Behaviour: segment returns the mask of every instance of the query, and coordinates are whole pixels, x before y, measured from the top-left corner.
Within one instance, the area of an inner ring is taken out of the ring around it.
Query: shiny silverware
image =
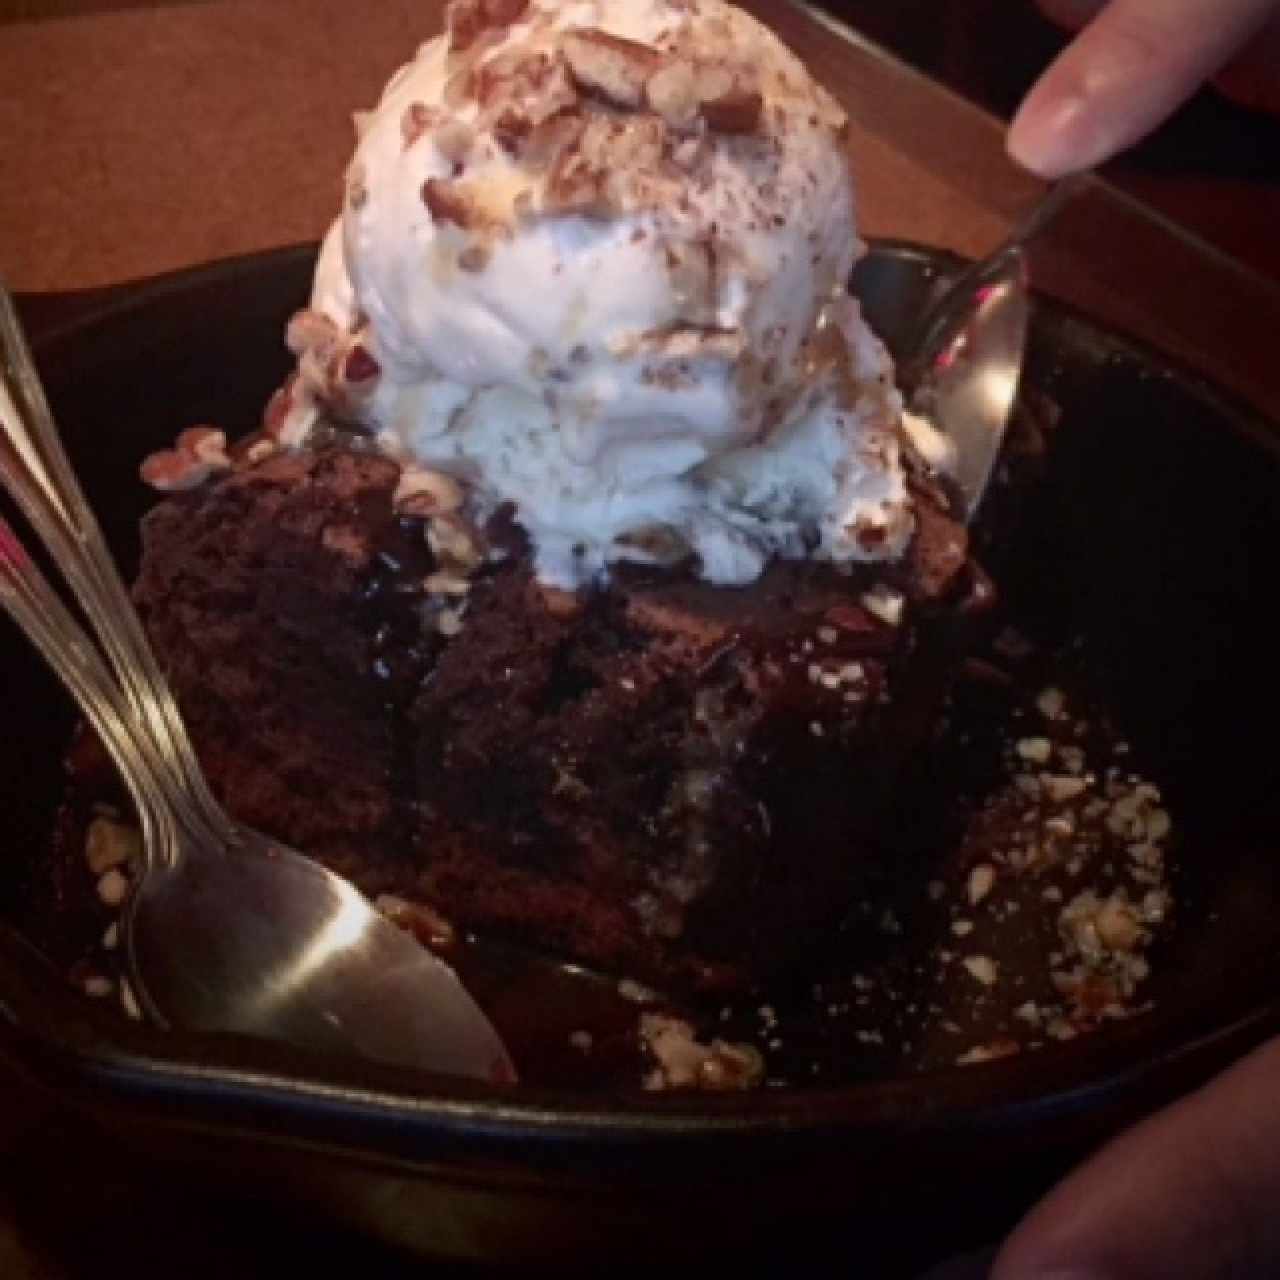
[[[1031,308],[1027,247],[1082,188],[1083,177],[1056,183],[996,251],[962,271],[924,318],[900,366],[901,381],[908,390],[910,409],[931,421],[951,442],[953,453],[949,470],[961,496],[965,518],[973,519],[989,484],[1015,404],[1025,355]]]
[[[207,787],[176,704],[61,444],[10,297],[0,285],[0,478],[63,574],[90,623],[96,645],[37,569],[11,526],[0,518],[0,600],[62,679],[109,751],[136,803],[145,848],[137,882],[124,912],[122,938],[134,989],[142,1009],[161,1025],[247,1034],[485,1080],[514,1080],[514,1067],[497,1033],[449,966],[376,912],[353,886],[311,860],[231,820]]]

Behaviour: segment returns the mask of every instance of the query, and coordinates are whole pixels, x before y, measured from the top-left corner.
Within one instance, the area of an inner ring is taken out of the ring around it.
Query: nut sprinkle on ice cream
[[[889,359],[845,289],[858,252],[843,111],[769,30],[720,0],[459,0],[449,10],[448,27],[392,79],[375,111],[357,118],[360,140],[347,174],[344,207],[323,246],[310,309],[294,318],[288,340],[300,360],[282,422],[284,439],[299,442],[322,414],[368,427],[391,454],[467,481],[479,517],[509,503],[534,544],[539,575],[550,584],[575,588],[621,560],[664,563],[692,558],[711,583],[749,583],[773,555],[844,561],[892,560],[902,553],[915,527],[900,457],[900,405]]]

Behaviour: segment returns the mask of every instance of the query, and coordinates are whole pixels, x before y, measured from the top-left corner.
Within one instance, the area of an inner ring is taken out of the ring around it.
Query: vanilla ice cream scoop
[[[620,561],[694,558],[704,578],[725,584],[751,582],[772,555],[875,561],[899,556],[913,532],[911,504],[899,458],[900,401],[892,387],[890,362],[845,291],[858,244],[841,109],[769,30],[718,0],[460,0],[449,11],[449,28],[392,79],[375,111],[358,119],[360,141],[348,173],[343,211],[323,245],[311,308],[294,319],[288,340],[299,357],[288,431],[296,440],[320,412],[356,420],[399,456],[466,481],[479,514],[513,503],[545,582],[573,588]]]

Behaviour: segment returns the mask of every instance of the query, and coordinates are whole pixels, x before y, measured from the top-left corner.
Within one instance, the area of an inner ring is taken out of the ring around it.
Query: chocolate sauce
[[[1038,1048],[1093,1029],[1085,1022],[1028,1021],[1029,1011],[1060,1008],[1053,958],[1064,947],[1059,923],[1064,904],[1086,889],[1104,896],[1129,880],[1119,837],[1065,856],[1037,871],[1012,874],[1006,856],[1025,836],[1029,806],[1016,799],[1021,766],[1014,746],[1050,732],[1064,753],[1080,752],[1091,774],[1112,771],[1136,781],[1132,753],[1091,698],[1077,655],[1028,652],[1013,660],[997,644],[969,662],[933,738],[907,766],[879,856],[886,867],[930,868],[926,885],[914,874],[886,878],[875,897],[855,905],[807,970],[731,1000],[639,1001],[633,984],[491,938],[465,936],[443,951],[508,1042],[525,1083],[590,1092],[638,1087],[649,1069],[636,1031],[642,1009],[674,1012],[691,1022],[699,1038],[752,1044],[764,1054],[770,1087],[828,1087]],[[70,784],[56,851],[66,925],[80,932],[80,955],[71,978],[112,972],[113,958],[85,942],[106,927],[112,916],[95,901],[81,855],[85,827],[102,805],[120,805],[119,784],[92,736],[81,733],[68,760]],[[404,604],[396,584],[407,582],[408,561],[386,561],[375,595],[388,601],[388,623]],[[1046,728],[1036,703],[1047,686],[1059,690],[1075,714]],[[998,886],[987,899],[970,901],[974,867],[999,866]],[[964,960],[988,958],[1000,976],[989,988],[975,979]],[[1132,1016],[1143,1008],[1142,992],[1107,1016]],[[1167,922],[1153,927],[1156,954]]]
[[[392,734],[390,790],[394,797],[409,796],[414,763],[413,734],[407,717],[414,697],[439,652],[440,642],[422,623],[422,612],[427,606],[423,583],[435,567],[421,518],[395,518],[383,527],[372,572],[367,576],[360,595],[361,614],[366,617],[369,640],[367,674],[381,685]],[[392,842],[406,849],[411,841],[412,815],[404,803],[396,803],[392,823]]]

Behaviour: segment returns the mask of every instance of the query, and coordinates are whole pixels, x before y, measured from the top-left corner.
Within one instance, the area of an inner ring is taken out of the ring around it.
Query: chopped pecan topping
[[[453,0],[446,12],[446,24],[450,39],[450,47],[455,52],[462,52],[470,48],[485,31],[496,28],[500,29],[511,26],[521,17],[527,6],[527,0]]]
[[[176,443],[176,451],[188,454],[216,469],[227,469],[231,466],[227,451],[227,439],[224,432],[211,426],[195,426],[180,433]]]
[[[534,124],[577,103],[578,96],[564,58],[544,51],[530,53],[524,49],[515,49],[488,59],[474,73],[474,95],[483,110],[493,116],[511,106],[519,107]]]
[[[903,622],[905,601],[901,593],[881,584],[862,594],[861,602],[865,609],[875,617],[889,627],[899,627]]]
[[[178,492],[193,489],[206,481],[213,473],[214,467],[189,453],[175,449],[156,452],[145,459],[140,468],[140,476],[144,483],[162,492]]]
[[[594,116],[581,125],[572,141],[562,147],[548,175],[545,192],[545,206],[556,213],[576,213],[588,216],[608,216],[617,210],[611,198],[608,147],[612,121],[600,116]]]
[[[414,101],[406,107],[401,119],[401,136],[404,149],[408,150],[425,134],[439,123],[440,112],[420,101]]]
[[[672,161],[677,168],[686,173],[693,173],[702,165],[709,153],[709,148],[705,137],[686,137],[678,142],[672,149]]]
[[[544,198],[545,207],[552,213],[602,217],[608,217],[614,210],[606,189],[605,175],[576,149],[566,148],[555,161],[547,180]]]
[[[427,530],[427,541],[441,569],[457,576],[468,577],[484,563],[486,552],[482,536],[458,512],[444,512],[430,519]]]
[[[471,47],[482,31],[487,27],[482,0],[455,0],[446,9],[446,26],[449,36],[451,51],[461,52]]]
[[[697,78],[694,66],[686,59],[673,59],[655,71],[646,84],[646,96],[649,104],[672,128],[686,130],[696,125],[700,116],[701,101],[698,91]]]
[[[528,141],[533,131],[533,123],[529,116],[515,107],[508,105],[500,110],[490,126],[494,138],[505,151],[513,155],[519,153]]]
[[[636,110],[644,105],[646,83],[660,65],[660,55],[652,47],[594,29],[567,32],[563,41],[564,52],[574,79],[583,91],[621,108]]]
[[[421,902],[411,902],[394,895],[384,894],[375,899],[374,906],[389,921],[414,936],[425,947],[434,952],[449,952],[457,943],[457,932],[451,922],[432,906]]]
[[[533,172],[540,172],[551,168],[579,139],[585,127],[585,120],[579,111],[564,111],[546,119],[532,128],[521,153],[522,163]]]
[[[393,497],[393,508],[397,514],[424,517],[434,517],[459,511],[463,504],[463,492],[457,481],[444,473],[411,466],[402,472]]]
[[[747,72],[722,66],[697,63],[686,58],[673,58],[659,67],[646,84],[646,96],[649,106],[675,130],[690,131],[702,120],[714,132],[733,134],[752,133],[758,128],[763,111],[763,97]]]
[[[289,321],[286,330],[286,344],[292,354],[299,357],[309,352],[316,352],[324,360],[339,340],[339,333],[336,325],[329,317],[318,311],[308,308],[296,312]]]
[[[90,871],[96,876],[100,876],[141,856],[143,852],[141,833],[138,828],[118,822],[100,815],[90,823],[86,836],[85,855]]]
[[[637,353],[676,360],[705,359],[738,360],[746,348],[746,336],[741,330],[692,325],[678,325],[666,329],[649,331],[635,338],[634,348]]]
[[[276,454],[279,450],[279,446],[274,440],[265,437],[254,441],[243,452],[243,462],[251,466],[255,465]]]
[[[643,557],[660,565],[675,565],[688,558],[692,553],[689,543],[675,529],[665,525],[651,525],[619,535],[616,539],[617,544],[639,553]]]
[[[655,207],[676,197],[675,184],[665,176],[663,154],[665,127],[659,118],[647,114],[622,117],[594,115],[589,118],[578,141],[562,153],[549,176],[546,191],[546,207],[556,212],[571,212],[601,216]]]
[[[544,206],[549,212],[602,216],[660,206],[679,197],[678,185],[670,178],[664,158],[665,126],[657,116],[641,114],[620,117],[604,114],[591,114],[575,140],[561,150],[552,167],[544,192]]]
[[[434,222],[443,224],[451,223],[465,230],[475,225],[477,211],[473,201],[459,184],[442,179],[430,178],[423,184],[422,197]]]
[[[629,176],[656,173],[662,167],[665,138],[665,130],[661,121],[651,116],[642,116],[615,118],[599,115],[589,121],[583,133],[580,145],[582,153],[589,162],[619,183]]]
[[[549,68],[541,80],[533,84],[522,100],[525,109],[534,124],[538,124],[548,118],[578,105],[580,99],[565,60],[562,56],[557,56],[551,60]]]
[[[229,470],[232,465],[228,452],[225,432],[211,426],[201,425],[185,429],[177,438],[174,448],[153,453],[140,465],[140,475],[144,483],[162,492],[175,492],[195,488],[216,473]]]

